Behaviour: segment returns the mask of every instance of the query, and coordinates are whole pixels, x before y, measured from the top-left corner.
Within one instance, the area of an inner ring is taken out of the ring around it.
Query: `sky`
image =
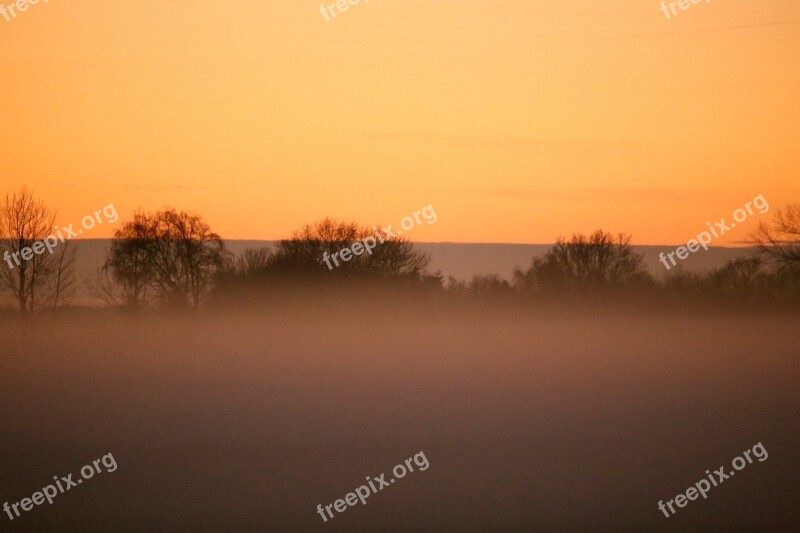
[[[0,195],[27,186],[58,211],[58,224],[67,225],[112,202],[123,221],[137,209],[154,210],[166,206],[199,212],[226,239],[276,239],[325,216],[388,225],[431,204],[439,216],[435,224],[417,226],[408,236],[418,241],[547,243],[559,236],[598,229],[631,233],[636,244],[683,243],[762,193],[772,209],[800,200],[800,3],[796,0],[714,0],[698,3],[667,18],[657,0],[373,0],[352,6],[327,22],[318,0],[151,1],[42,0],[10,20],[0,19]],[[715,244],[732,244],[746,239],[752,225],[771,216],[755,214]],[[116,226],[104,223],[83,237],[108,238]]]

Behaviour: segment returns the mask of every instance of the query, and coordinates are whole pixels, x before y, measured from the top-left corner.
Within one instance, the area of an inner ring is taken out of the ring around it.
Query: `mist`
[[[41,321],[7,318],[0,325],[4,435],[0,451],[4,466],[3,501],[19,501],[50,481],[112,451],[119,466],[113,474],[103,474],[6,524],[27,531],[69,529],[78,523],[83,531],[197,530],[299,530],[372,531],[379,529],[497,530],[673,529],[691,523],[689,529],[784,528],[799,518],[795,500],[800,434],[794,421],[798,412],[797,316],[732,313],[722,315],[568,307],[551,312],[521,311],[504,303],[445,304],[423,295],[400,297],[353,292],[327,296],[310,293],[273,302],[274,310],[241,308],[193,313],[128,314],[89,309]],[[769,460],[755,464],[667,520],[656,507],[760,440],[769,452]],[[431,465],[324,523],[314,511],[421,450]]]

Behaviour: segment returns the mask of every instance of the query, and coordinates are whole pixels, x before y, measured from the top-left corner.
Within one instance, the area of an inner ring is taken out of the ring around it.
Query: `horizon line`
[[[523,246],[552,246],[556,244],[555,242],[534,243],[526,242],[522,243],[512,242],[484,242],[462,241],[408,241],[414,244],[443,244],[466,245],[500,245]],[[758,244],[741,241],[736,241],[731,244],[738,244],[738,246],[732,246],[710,245],[709,248],[735,249],[740,248],[757,248]],[[222,241],[245,241],[268,242],[278,242],[286,239],[248,238],[221,238]],[[631,245],[635,247],[662,247],[666,248],[684,246],[687,244],[683,242],[678,244],[640,244],[632,243]],[[74,241],[89,241],[112,240],[114,237],[95,238],[97,237],[80,237],[69,240]]]

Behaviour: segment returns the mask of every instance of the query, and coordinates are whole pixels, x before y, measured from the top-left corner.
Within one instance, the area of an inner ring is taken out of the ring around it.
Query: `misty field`
[[[5,317],[0,325],[3,484],[0,502],[17,502],[109,452],[119,465],[114,473],[102,473],[12,521],[2,516],[3,530],[160,531],[395,531],[734,530],[788,530],[800,523],[797,499],[800,476],[800,359],[800,320],[795,316],[651,315],[591,313],[520,313],[499,309],[469,310],[427,305],[297,306],[277,312],[131,317],[91,310],[43,322]],[[769,453],[768,460],[754,463],[667,519],[656,505],[679,494],[760,441]],[[414,472],[325,523],[315,509],[331,503],[421,450],[431,464],[425,472]]]

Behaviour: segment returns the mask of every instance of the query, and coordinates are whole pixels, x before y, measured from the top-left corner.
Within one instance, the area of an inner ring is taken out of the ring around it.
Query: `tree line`
[[[331,270],[322,258],[354,244],[373,232],[367,226],[328,219],[304,226],[272,247],[247,249],[237,256],[228,251],[223,240],[198,214],[168,208],[150,213],[138,210],[114,232],[108,256],[100,267],[80,280],[94,296],[110,306],[129,309],[192,308],[238,298],[267,295],[272,291],[331,286],[378,286],[436,291],[459,298],[550,298],[666,294],[689,299],[723,297],[766,301],[783,300],[800,301],[800,205],[789,205],[775,213],[773,222],[762,222],[752,237],[758,251],[754,256],[735,259],[704,274],[689,274],[678,269],[657,280],[645,269],[643,256],[634,250],[631,235],[597,231],[589,235],[575,234],[569,239],[561,238],[543,255],[532,258],[529,268],[516,270],[510,282],[495,274],[477,275],[465,282],[429,272],[430,258],[404,237],[387,241]],[[67,241],[50,253],[36,255],[14,268],[2,268],[0,287],[10,294],[21,314],[69,305],[79,283],[76,278],[74,245]],[[25,189],[7,196],[0,210],[0,254],[14,254],[45,240],[53,227],[55,213]]]

